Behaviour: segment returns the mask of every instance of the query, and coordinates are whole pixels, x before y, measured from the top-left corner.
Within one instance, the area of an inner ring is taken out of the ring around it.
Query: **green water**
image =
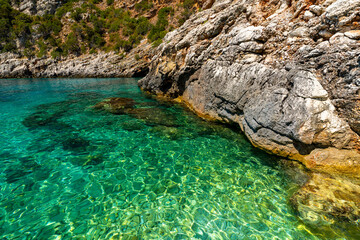
[[[318,239],[294,214],[287,202],[295,185],[285,177],[274,158],[253,148],[238,131],[201,120],[180,106],[156,101],[142,94],[138,88],[135,79],[9,79],[0,81],[0,239],[302,239]],[[142,117],[128,114],[114,115],[105,111],[95,110],[90,107],[108,97],[122,97],[131,98],[136,102],[135,109],[143,111]]]

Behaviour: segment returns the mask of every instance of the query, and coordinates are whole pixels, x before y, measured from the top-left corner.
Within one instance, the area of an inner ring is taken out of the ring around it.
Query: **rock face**
[[[360,79],[360,45],[359,28],[360,0],[253,0],[215,1],[211,8],[198,13],[177,30],[167,34],[151,62],[149,74],[139,82],[139,86],[146,91],[182,101],[202,117],[239,124],[242,129],[253,145],[271,153],[299,161],[316,172],[325,172],[334,176],[344,176],[359,180],[360,166],[359,137],[360,131]],[[358,221],[360,210],[357,180],[352,181],[329,177],[320,177],[313,173],[308,183],[291,199],[301,216],[306,221],[317,222],[321,214],[327,222],[329,217]],[[330,197],[325,193],[330,185],[334,185],[334,190]],[[343,182],[347,182],[349,187],[340,191]],[[312,191],[314,185],[321,185],[317,191]],[[315,215],[312,220],[307,213]],[[319,202],[327,203],[319,206]]]
[[[153,93],[181,99],[202,116],[228,122],[237,122],[254,145],[269,152],[285,157],[301,161],[309,168],[332,173],[338,173],[355,176],[360,173],[359,134],[359,111],[360,45],[358,38],[358,15],[360,11],[360,1],[258,1],[241,0],[237,1],[215,1],[213,7],[195,15],[180,28],[168,34],[152,61],[149,74],[139,84],[142,89]]]
[[[18,10],[31,15],[37,15],[42,16],[48,14],[54,14],[56,9],[64,3],[66,1],[60,0],[21,0],[19,1],[14,1],[13,6],[17,8],[18,8]]]
[[[135,59],[134,54],[131,54],[125,58],[113,53],[107,53],[88,55],[83,55],[79,57],[69,57],[65,59],[58,60],[49,58],[37,58],[29,60],[26,58],[21,58],[17,54],[4,53],[0,55],[0,78],[38,77],[119,77],[137,77],[146,75],[148,68],[149,62],[143,59],[139,60]]]

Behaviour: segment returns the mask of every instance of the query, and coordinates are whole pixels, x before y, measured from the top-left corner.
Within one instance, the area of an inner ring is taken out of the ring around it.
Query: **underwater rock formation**
[[[103,101],[98,103],[92,107],[92,108],[100,110],[104,110],[109,112],[113,114],[122,114],[126,112],[126,110],[134,107],[136,103],[133,99],[129,98],[113,97],[115,98],[108,98]]]

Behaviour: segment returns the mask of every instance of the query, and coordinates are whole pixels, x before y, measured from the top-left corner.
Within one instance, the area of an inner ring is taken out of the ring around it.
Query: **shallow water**
[[[276,163],[276,159],[253,148],[238,131],[201,120],[180,106],[155,101],[140,92],[134,79],[10,79],[0,81],[0,239],[312,239],[327,238],[319,233],[315,234],[296,217],[288,204],[288,200],[296,185],[286,178]],[[125,97],[134,99],[136,112],[141,114],[113,114],[90,107],[108,97]]]

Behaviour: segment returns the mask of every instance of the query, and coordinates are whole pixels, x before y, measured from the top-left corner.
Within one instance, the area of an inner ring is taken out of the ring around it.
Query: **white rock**
[[[311,12],[309,11],[305,11],[304,16],[303,15],[304,20],[309,20],[313,18],[314,17],[316,16]]]
[[[354,30],[346,32],[343,34],[347,37],[351,39],[359,40],[360,38],[360,30]]]

